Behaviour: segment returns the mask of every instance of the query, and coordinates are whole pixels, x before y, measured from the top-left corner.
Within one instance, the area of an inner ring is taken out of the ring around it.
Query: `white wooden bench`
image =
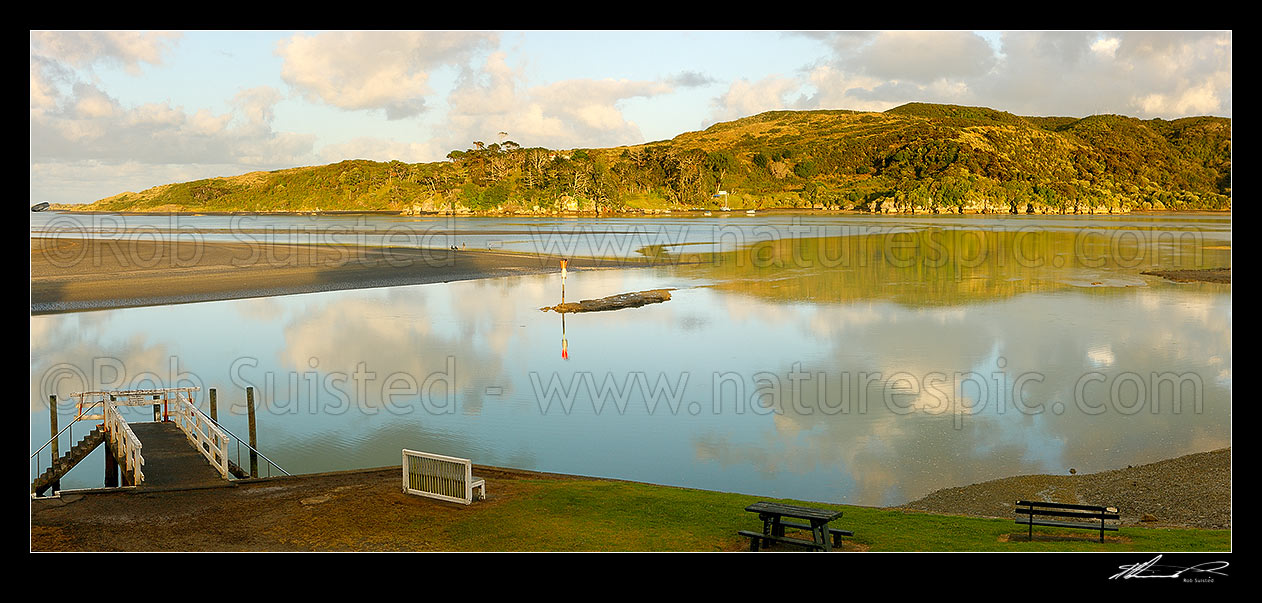
[[[474,499],[474,490],[478,491],[478,500],[486,499],[485,479],[472,477],[472,460],[404,449],[402,449],[402,487],[404,492],[451,502],[470,504]]]

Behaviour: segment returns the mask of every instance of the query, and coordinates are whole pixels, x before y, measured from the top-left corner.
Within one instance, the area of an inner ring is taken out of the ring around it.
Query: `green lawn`
[[[753,496],[611,481],[580,481],[524,480],[525,494],[506,501],[473,504],[483,507],[444,527],[435,537],[437,548],[444,550],[571,551],[688,551],[745,550],[749,542],[735,532],[762,528],[756,516],[742,509],[759,498]],[[784,503],[840,509],[846,514],[833,526],[854,531],[855,537],[847,538],[842,550],[913,551],[1231,551],[1230,530],[1127,528],[1107,534],[1105,544],[1093,540],[1097,532],[1035,527],[1035,542],[1025,541],[1025,529],[1010,520],[939,515],[788,500]]]

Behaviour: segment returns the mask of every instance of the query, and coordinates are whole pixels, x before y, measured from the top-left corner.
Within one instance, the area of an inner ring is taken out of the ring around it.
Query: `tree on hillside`
[[[716,182],[716,191],[723,188],[723,183],[728,170],[732,168],[737,164],[735,158],[730,151],[717,151],[708,153],[705,160],[705,166],[714,178]]]

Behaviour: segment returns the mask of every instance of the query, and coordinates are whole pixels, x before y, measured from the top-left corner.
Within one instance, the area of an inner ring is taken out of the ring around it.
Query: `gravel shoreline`
[[[1139,466],[1082,475],[1029,475],[998,479],[962,487],[943,489],[895,508],[940,513],[1013,519],[1014,501],[1029,500],[1113,506],[1119,509],[1122,525],[1138,525],[1154,527],[1186,527],[1212,529],[1231,529],[1231,456],[1230,447],[1209,452],[1193,454]]]
[[[1231,267],[1225,268],[1194,269],[1176,270],[1155,270],[1140,272],[1144,275],[1158,276],[1171,281],[1183,283],[1196,282],[1218,283],[1231,284]]]

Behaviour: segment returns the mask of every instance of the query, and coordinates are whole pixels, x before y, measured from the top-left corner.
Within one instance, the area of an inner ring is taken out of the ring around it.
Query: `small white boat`
[[[756,214],[756,211],[752,209],[745,211],[746,214],[751,216]]]

